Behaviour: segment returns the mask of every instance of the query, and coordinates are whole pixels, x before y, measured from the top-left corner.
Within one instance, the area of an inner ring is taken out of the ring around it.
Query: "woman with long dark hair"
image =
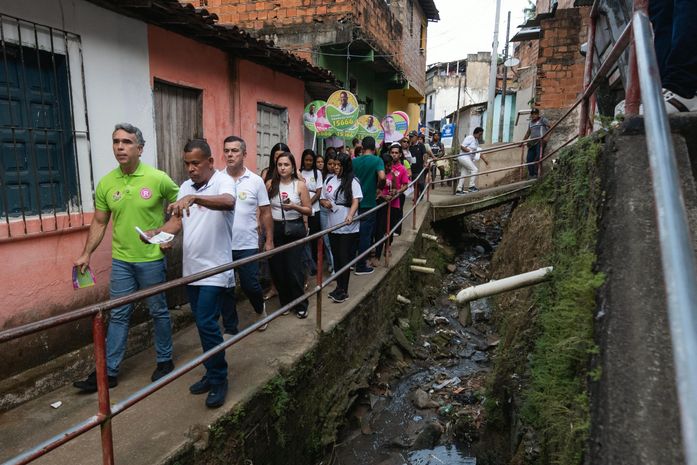
[[[286,144],[282,142],[278,142],[271,148],[269,158],[269,166],[263,169],[260,175],[265,182],[271,181],[275,169],[276,161],[279,156],[284,153],[290,153],[290,148]]]
[[[356,250],[359,234],[359,222],[354,222],[353,219],[358,209],[359,203],[363,196],[360,184],[354,176],[350,156],[345,153],[339,153],[336,158],[334,175],[327,179],[323,188],[321,204],[328,210],[328,228],[345,222],[346,225],[330,233],[330,240],[334,261],[335,270],[339,270],[348,264],[351,259],[352,251]],[[328,295],[336,303],[344,302],[349,297],[348,290],[350,270],[346,269],[338,276],[336,289]]]
[[[274,222],[274,245],[278,247],[302,238],[307,234],[303,217],[310,215],[312,210],[309,195],[305,183],[299,180],[294,156],[289,152],[284,152],[277,158],[272,178],[266,183],[272,208],[272,215]],[[269,258],[272,279],[277,290],[281,306],[285,305],[304,294],[304,271],[300,265],[303,259],[303,245],[298,245]],[[305,300],[292,308],[299,318],[307,318],[308,301]]]
[[[309,234],[313,234],[320,231],[321,227],[320,218],[320,211],[319,200],[321,193],[323,183],[322,172],[318,169],[316,161],[317,157],[312,149],[305,149],[302,154],[301,159],[301,175],[305,182],[308,190],[312,206],[312,212],[308,219]],[[317,239],[306,243],[306,255],[309,260],[308,266],[311,277],[315,275],[317,270]]]

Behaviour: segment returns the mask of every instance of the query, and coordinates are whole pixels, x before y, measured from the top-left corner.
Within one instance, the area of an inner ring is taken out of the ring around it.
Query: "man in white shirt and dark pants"
[[[228,165],[223,172],[234,182],[236,202],[234,220],[230,225],[232,232],[232,257],[235,262],[259,253],[259,225],[266,231],[266,241],[264,245],[264,252],[274,249],[273,236],[273,222],[268,194],[265,184],[261,177],[244,166],[246,155],[246,142],[241,138],[233,135],[225,138],[223,151]],[[262,286],[260,280],[259,262],[255,261],[236,268],[242,289],[260,320],[267,317]],[[230,293],[226,299],[222,311],[224,329],[226,334],[237,334],[238,318],[234,293]],[[265,324],[258,329],[263,332],[269,325]]]
[[[474,192],[478,191],[476,184],[478,169],[475,162],[480,158],[488,165],[490,165],[483,154],[479,154],[479,144],[483,137],[484,128],[476,127],[471,135],[466,136],[461,145],[461,150],[464,152],[457,159],[460,166],[460,176],[470,175],[469,180],[469,192]],[[455,195],[463,195],[468,193],[464,191],[465,180],[468,178],[460,178]]]
[[[215,170],[210,148],[205,140],[196,139],[188,142],[184,149],[184,163],[190,178],[181,185],[176,203],[169,205],[168,210],[172,215],[161,230],[175,234],[183,229],[183,276],[188,276],[215,267],[231,263],[232,234],[229,225],[229,218],[235,205],[234,184],[226,174]],[[218,322],[226,289],[234,286],[234,273],[230,270],[186,285],[186,290],[199,334],[201,344],[204,352],[222,343],[223,339]],[[211,408],[221,407],[224,403],[228,387],[227,374],[227,365],[223,351],[204,361],[206,372],[202,379],[190,386],[190,393],[196,394],[208,393],[205,404]]]

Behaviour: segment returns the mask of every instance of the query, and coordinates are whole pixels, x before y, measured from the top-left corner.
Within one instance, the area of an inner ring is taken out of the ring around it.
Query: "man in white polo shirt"
[[[188,142],[184,149],[184,163],[190,178],[181,185],[176,203],[170,205],[167,211],[173,215],[161,230],[175,234],[183,229],[183,276],[187,276],[232,262],[228,253],[232,246],[232,237],[228,222],[235,204],[234,184],[228,176],[215,170],[210,147],[205,140],[196,139]],[[186,290],[198,330],[201,344],[204,352],[222,343],[223,339],[218,322],[226,289],[234,286],[234,274],[231,270],[188,284]],[[224,403],[228,387],[227,376],[227,365],[223,351],[204,362],[206,372],[202,379],[189,387],[192,394],[208,394],[205,404],[211,408],[220,407]]]
[[[234,221],[231,225],[232,233],[232,260],[240,260],[259,253],[259,224],[266,232],[265,251],[273,249],[273,222],[267,189],[262,178],[244,166],[246,154],[246,142],[235,135],[225,138],[223,151],[227,162],[226,173],[234,183],[236,202]],[[259,262],[255,261],[237,268],[241,287],[260,320],[266,317],[263,289],[260,282]],[[228,295],[222,313],[225,332],[229,334],[237,333],[238,320],[234,295]],[[258,329],[262,331],[269,327],[267,323]]]

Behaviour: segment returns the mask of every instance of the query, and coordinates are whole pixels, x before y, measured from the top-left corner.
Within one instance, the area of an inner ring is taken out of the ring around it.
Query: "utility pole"
[[[460,115],[460,99],[462,83],[461,84],[462,78],[459,72],[459,63],[458,65],[458,84],[457,105],[455,121],[455,125],[453,133],[453,138],[451,146],[451,150],[456,147],[457,152],[461,152],[460,145],[459,125]],[[451,176],[454,176],[454,169],[456,165],[454,159],[450,159],[449,163],[451,168]],[[455,194],[457,182],[456,184],[453,180],[452,185],[452,193]]]
[[[495,23],[490,64],[489,90],[488,97],[486,130],[486,135],[493,143],[493,119],[496,85],[498,42],[499,23],[500,19],[501,0],[497,0],[496,5]]]
[[[505,111],[505,106],[507,83],[507,69],[506,62],[508,59],[508,51],[509,41],[510,25],[511,13],[509,10],[507,17],[507,21],[506,40],[504,48],[504,59],[503,72],[504,70],[502,88],[501,108],[499,122],[499,142],[504,142],[504,133]]]

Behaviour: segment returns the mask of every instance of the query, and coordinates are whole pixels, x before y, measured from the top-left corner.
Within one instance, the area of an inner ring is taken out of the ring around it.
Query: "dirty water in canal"
[[[493,251],[501,239],[503,223],[510,214],[510,206],[500,208],[468,217],[463,223],[445,225],[435,228],[440,237],[456,251],[432,299],[422,309],[423,324],[416,330],[407,319],[395,321],[393,344],[386,348],[369,387],[358,392],[331,454],[322,461],[322,465],[474,465],[478,462],[469,449],[485,419],[483,404],[487,374],[490,370],[490,357],[499,340],[489,323],[491,308],[487,298],[471,303],[470,321],[465,320],[466,311],[460,312],[453,298],[460,289],[487,281]]]

